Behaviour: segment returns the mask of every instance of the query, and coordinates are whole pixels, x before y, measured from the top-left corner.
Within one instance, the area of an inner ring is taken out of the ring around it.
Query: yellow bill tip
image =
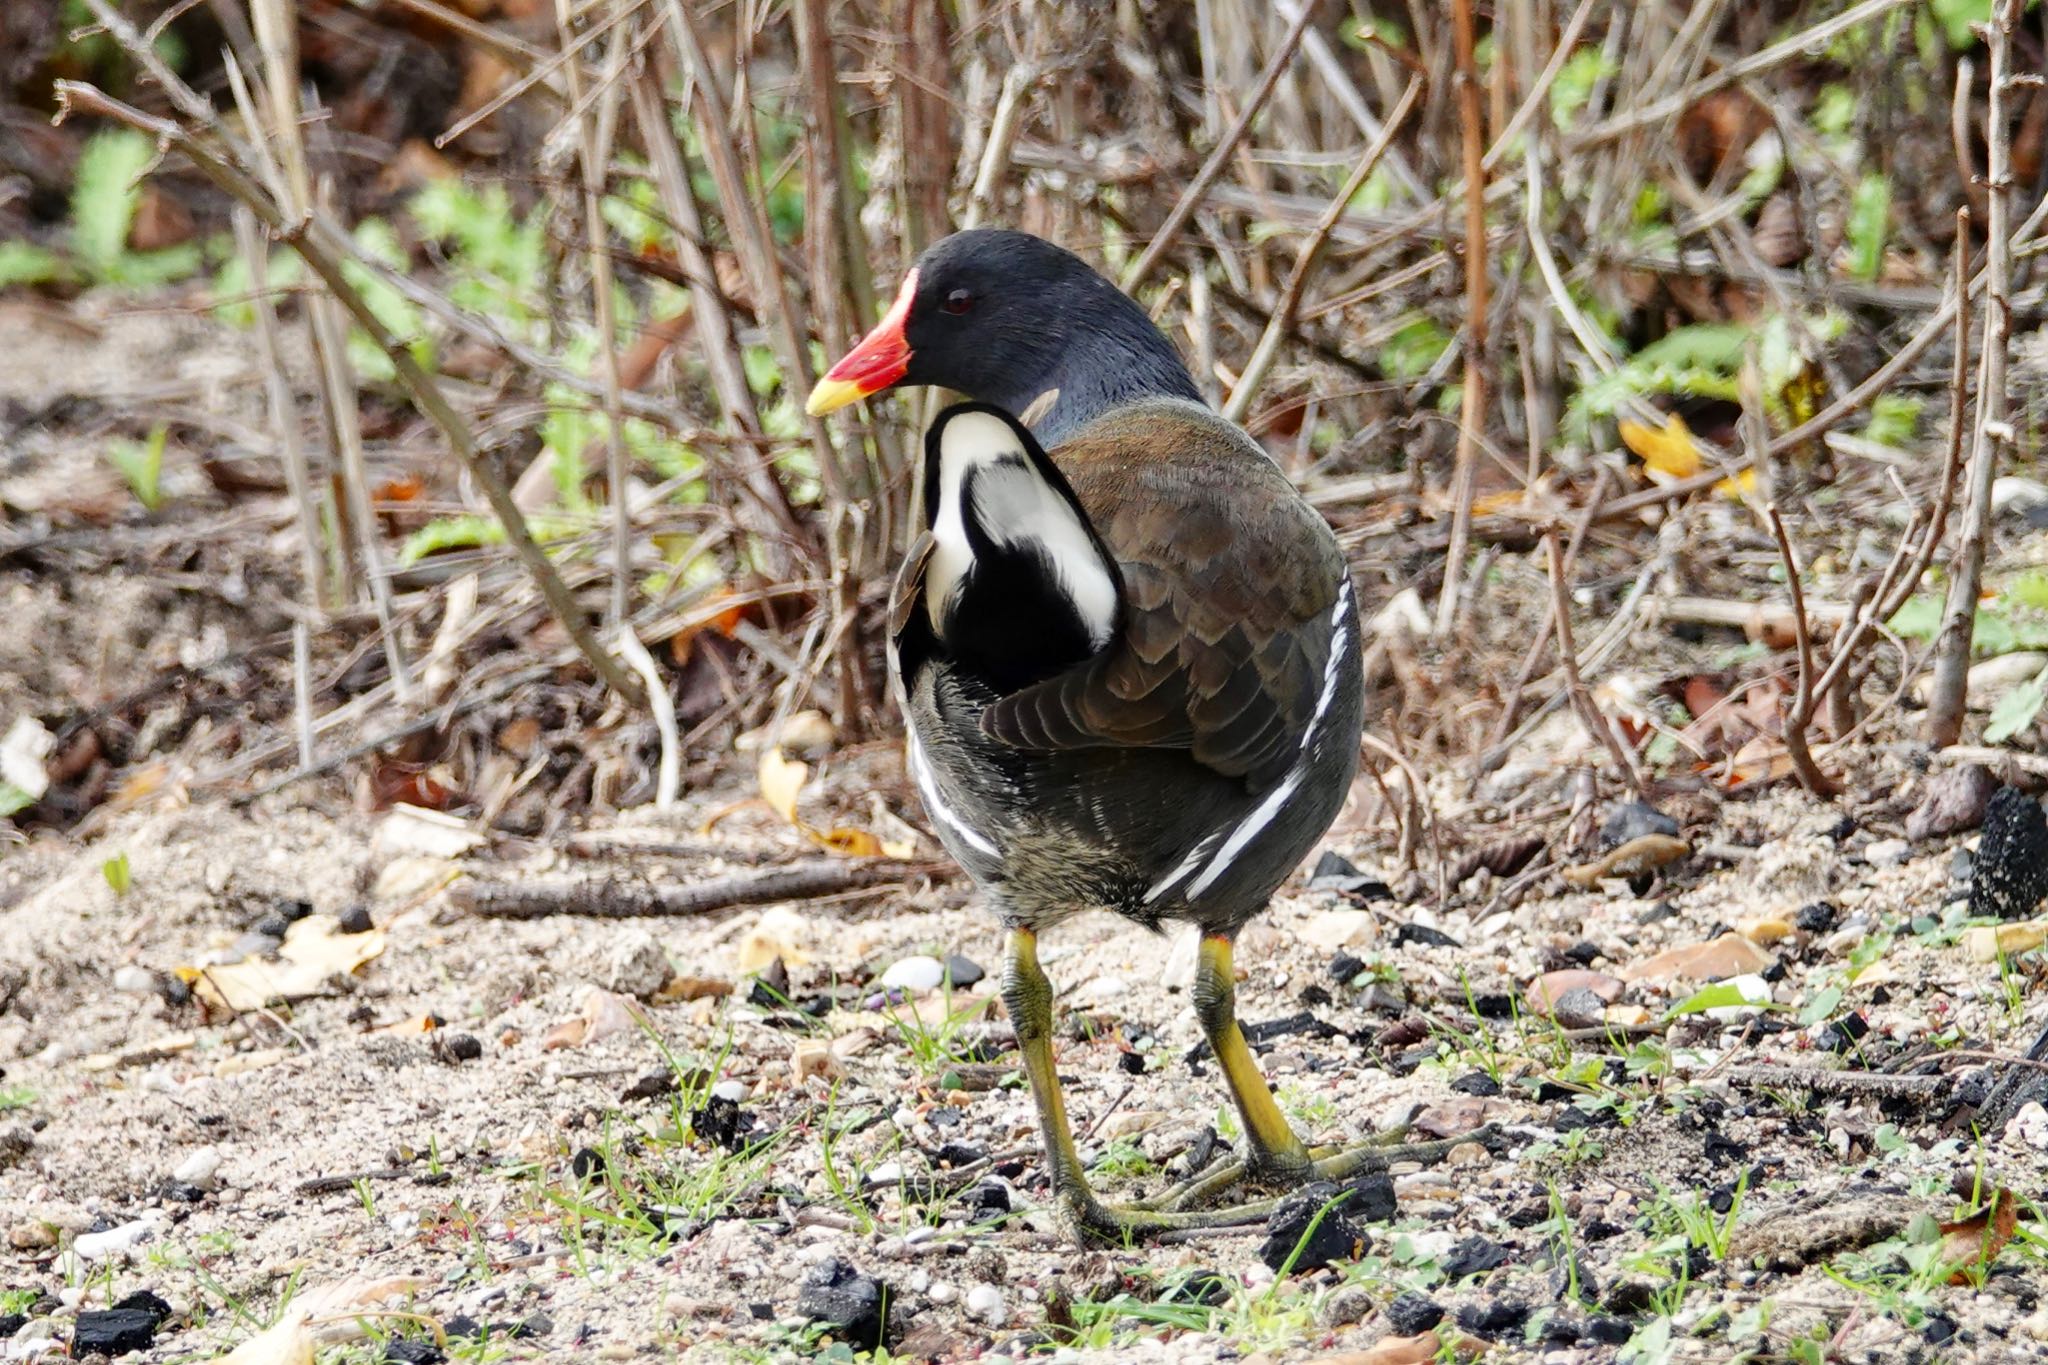
[[[828,377],[819,380],[809,395],[805,406],[807,414],[814,417],[826,415],[850,404],[866,396],[857,383]]]

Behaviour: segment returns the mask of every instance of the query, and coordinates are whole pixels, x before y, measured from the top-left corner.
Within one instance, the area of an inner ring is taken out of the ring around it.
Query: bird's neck
[[[1017,384],[1013,393],[979,395],[1019,416],[1046,448],[1053,448],[1106,411],[1134,401],[1161,396],[1204,401],[1182,360],[1169,341],[1134,302],[1112,288],[1112,306],[1098,312],[1061,347],[1043,372]]]

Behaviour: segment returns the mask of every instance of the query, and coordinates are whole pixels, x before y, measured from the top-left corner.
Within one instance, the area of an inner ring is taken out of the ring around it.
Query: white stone
[[[674,973],[663,946],[650,932],[635,928],[626,932],[613,948],[609,958],[606,982],[608,989],[643,1000],[649,1000],[666,985]]]
[[[113,985],[115,990],[122,993],[147,996],[156,993],[156,979],[148,969],[130,963],[117,969],[114,974]]]
[[[1000,1328],[1007,1320],[1007,1305],[1000,1290],[991,1285],[978,1284],[969,1289],[965,1297],[965,1308],[969,1316],[983,1321],[994,1327]]]
[[[222,1162],[221,1154],[215,1147],[204,1147],[192,1153],[173,1170],[172,1177],[177,1183],[209,1190],[215,1188],[219,1168]]]
[[[2040,1102],[2030,1101],[2021,1107],[2007,1125],[2005,1131],[2008,1138],[2025,1144],[2041,1151],[2048,1151],[2048,1111]]]
[[[82,1234],[77,1237],[72,1248],[80,1259],[87,1261],[101,1260],[117,1256],[125,1257],[144,1241],[153,1236],[156,1230],[156,1221],[145,1218],[121,1225],[103,1232]]]
[[[901,959],[891,965],[883,974],[880,984],[884,989],[901,989],[915,993],[936,989],[944,979],[945,967],[937,958],[919,955]]]
[[[750,1086],[744,1081],[733,1079],[718,1082],[712,1088],[711,1093],[713,1097],[727,1100],[736,1103],[744,1101],[750,1095]]]
[[[933,1303],[943,1305],[953,1301],[960,1295],[958,1290],[951,1282],[939,1281],[930,1285],[929,1296]]]
[[[1896,838],[1877,840],[1864,847],[1863,854],[1866,861],[1871,867],[1884,867],[1902,864],[1911,857],[1911,846],[1907,840]]]

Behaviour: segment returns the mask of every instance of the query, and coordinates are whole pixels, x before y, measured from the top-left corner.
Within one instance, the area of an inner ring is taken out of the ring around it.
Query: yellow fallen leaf
[[[337,919],[328,915],[312,915],[291,925],[275,963],[251,958],[231,964],[201,968],[179,968],[178,973],[209,1006],[236,1012],[261,1008],[274,1001],[300,999],[321,993],[332,976],[350,974],[383,952],[387,936],[379,928],[356,934],[339,934]]]
[[[245,1342],[227,1354],[208,1361],[205,1365],[314,1365],[314,1340],[309,1327],[309,1316],[303,1309],[295,1310],[275,1325]]]
[[[1758,473],[1753,467],[1740,471],[1734,478],[1721,480],[1715,487],[1716,494],[1734,501],[1741,501],[1754,494],[1758,485]]]
[[[883,856],[885,850],[880,840],[873,834],[863,830],[847,827],[836,827],[822,832],[812,832],[812,837],[823,847],[835,853],[852,857],[870,857]]]
[[[757,778],[762,796],[769,806],[791,824],[802,825],[796,813],[797,799],[809,775],[808,764],[785,758],[780,747],[763,748],[757,770]]]
[[[1623,419],[1618,425],[1619,435],[1628,449],[1642,459],[1650,473],[1672,480],[1689,478],[1698,473],[1702,462],[1699,449],[1688,426],[1680,416],[1673,414],[1667,417],[1662,428]]]

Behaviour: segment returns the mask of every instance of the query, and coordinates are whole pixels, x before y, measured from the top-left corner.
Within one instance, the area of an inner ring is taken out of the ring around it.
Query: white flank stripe
[[[1227,869],[1233,859],[1272,822],[1300,785],[1321,741],[1318,731],[1334,700],[1353,626],[1352,586],[1347,572],[1332,610],[1333,626],[1331,647],[1319,696],[1302,741],[1301,752],[1286,778],[1251,812],[1237,823],[1212,855],[1207,852],[1215,837],[1202,842],[1170,873],[1148,891],[1145,901],[1148,905],[1173,888],[1206,856],[1202,873],[1186,888],[1185,897],[1192,898],[1201,894]]]
[[[988,856],[1000,859],[1001,853],[995,844],[970,826],[941,799],[935,777],[920,740],[913,729],[909,737],[907,755],[909,771],[929,813],[944,826],[952,831],[969,847]]]

